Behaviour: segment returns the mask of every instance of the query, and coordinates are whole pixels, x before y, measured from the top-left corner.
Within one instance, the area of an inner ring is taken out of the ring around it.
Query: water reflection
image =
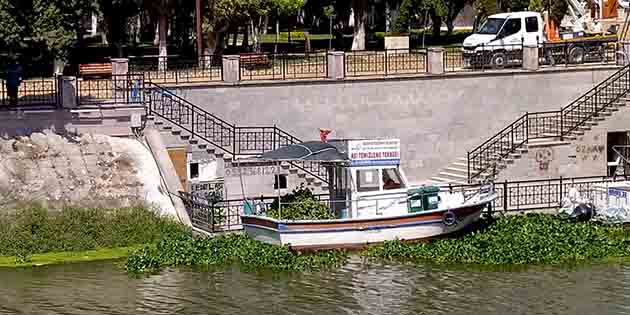
[[[192,269],[167,269],[157,275],[139,279],[129,278],[120,266],[113,263],[88,263],[24,269],[0,269],[0,314],[295,314],[599,314],[628,314],[630,310],[630,267],[622,265],[594,265],[575,267],[540,267],[517,270],[491,270],[425,265],[420,266],[366,263],[355,257],[344,267],[334,271],[296,274],[261,272],[244,272],[235,266],[205,271]]]

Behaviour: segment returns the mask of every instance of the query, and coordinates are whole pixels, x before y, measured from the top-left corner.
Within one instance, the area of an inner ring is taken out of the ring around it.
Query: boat
[[[410,187],[400,164],[400,139],[385,139],[363,140],[331,140],[327,142],[314,141],[288,146],[263,154],[258,158],[268,161],[311,161],[326,163],[330,182],[328,200],[324,200],[336,214],[337,219],[325,220],[290,220],[268,217],[261,213],[247,213],[240,217],[246,235],[258,241],[276,245],[286,245],[297,250],[309,250],[339,248],[355,248],[394,240],[413,241],[436,237],[462,230],[479,219],[483,210],[490,206],[496,197],[492,185],[485,185],[472,192],[444,190],[436,186]]]

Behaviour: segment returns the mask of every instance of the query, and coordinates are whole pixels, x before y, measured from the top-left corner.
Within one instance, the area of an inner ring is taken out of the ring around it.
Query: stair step
[[[196,139],[190,139],[187,141],[191,144],[193,144],[193,145],[198,143],[198,140]]]
[[[203,143],[198,143],[197,146],[199,149],[203,149],[202,150],[207,148],[207,145]],[[207,153],[207,150],[206,151]]]
[[[445,172],[441,172],[437,175],[439,175],[443,177],[450,177],[458,179],[466,179],[466,181],[468,177],[469,176],[460,174]]]
[[[467,174],[468,173],[468,169],[466,168],[448,167],[444,169],[450,172],[454,172],[463,173]]]
[[[541,142],[543,141],[535,142],[527,143],[528,147],[545,147],[552,146],[567,145],[571,143],[567,141],[555,140],[549,140],[551,141],[547,141]]]
[[[453,162],[451,165],[453,166],[462,167],[467,169],[468,168],[468,164],[466,159],[466,162]]]
[[[158,125],[162,125],[165,123],[163,121],[157,120],[153,122],[155,123],[153,124]]]
[[[449,179],[444,178],[437,176],[433,177],[431,177],[430,180],[436,181],[442,184],[465,184],[468,182],[466,181],[460,181]]]

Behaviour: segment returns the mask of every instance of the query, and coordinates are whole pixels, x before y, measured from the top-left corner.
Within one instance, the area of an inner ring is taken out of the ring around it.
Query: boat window
[[[379,189],[379,182],[378,173],[379,175],[378,169],[369,169],[365,170],[357,170],[357,192],[378,191]]]
[[[403,181],[402,183],[401,177],[397,169],[395,168],[391,168],[389,169],[384,169],[382,170],[383,190],[387,190],[404,188]]]
[[[274,189],[286,189],[287,187],[287,175],[285,174],[279,174],[275,176],[274,177]]]

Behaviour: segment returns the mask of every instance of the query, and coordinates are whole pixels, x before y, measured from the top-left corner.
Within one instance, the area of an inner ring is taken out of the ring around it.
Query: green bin
[[[438,208],[438,204],[439,200],[438,195],[440,188],[436,186],[424,186],[417,188],[408,190],[408,210],[410,213],[415,212],[426,210],[433,210]]]

